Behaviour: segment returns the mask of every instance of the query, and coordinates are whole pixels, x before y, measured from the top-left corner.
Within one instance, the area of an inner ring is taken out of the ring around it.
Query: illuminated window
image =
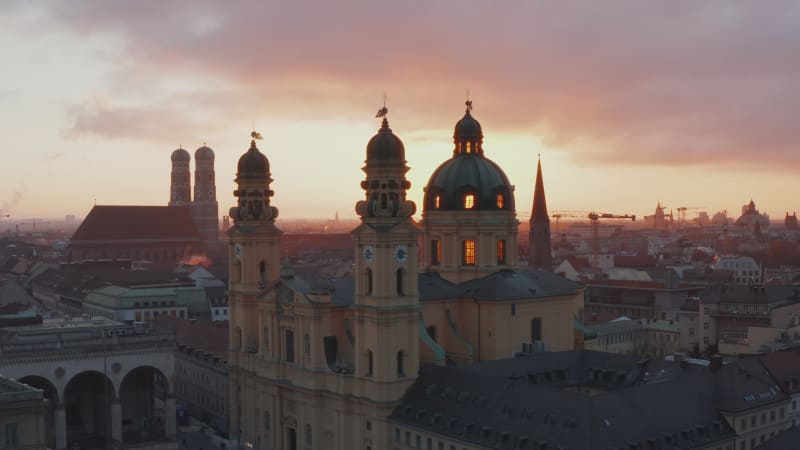
[[[441,241],[437,239],[431,241],[431,265],[441,265]]]
[[[472,143],[468,142],[466,144],[466,152],[467,154],[471,153],[471,144]]]
[[[506,240],[500,238],[497,242],[497,264],[503,265],[506,264]]]
[[[440,209],[441,205],[441,197],[440,195],[436,195],[434,198],[434,208],[436,209]]]
[[[499,209],[503,209],[505,206],[505,199],[503,194],[497,194],[496,200],[497,198],[497,208]]]
[[[475,240],[463,240],[462,243],[462,264],[472,266],[470,265],[475,265],[476,261],[475,248]]]
[[[476,198],[475,194],[469,193],[471,194],[466,194],[464,198],[464,209],[474,209],[476,205]]]

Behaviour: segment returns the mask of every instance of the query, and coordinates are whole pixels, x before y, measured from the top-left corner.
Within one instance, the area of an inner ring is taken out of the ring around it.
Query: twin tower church
[[[418,207],[406,197],[410,186],[404,145],[384,117],[379,132],[368,141],[362,186],[365,196],[354,205],[362,223],[352,232],[356,255],[354,277],[339,281],[334,288],[321,290],[280,267],[280,231],[275,224],[279,209],[271,204],[271,166],[252,140],[250,148],[238,161],[236,205],[230,212],[230,344],[229,370],[232,429],[246,448],[369,450],[414,448],[408,431],[392,415],[416,380],[421,364],[464,365],[511,357],[515,352],[543,347],[555,351],[580,348],[582,336],[575,328],[583,309],[583,287],[550,273],[550,236],[541,171],[538,167],[531,224],[529,265],[521,268],[517,255],[518,229],[513,186],[500,167],[485,156],[482,131],[468,101],[466,113],[455,125],[453,155],[435,170],[425,187],[421,222],[411,219]],[[438,436],[439,448],[473,448]]]

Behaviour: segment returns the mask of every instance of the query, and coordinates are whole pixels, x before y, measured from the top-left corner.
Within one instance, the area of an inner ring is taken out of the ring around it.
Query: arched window
[[[372,295],[373,287],[373,277],[372,270],[367,268],[366,273],[366,284],[367,282],[366,291],[366,295]]]
[[[472,143],[468,142],[466,144],[466,153],[469,154],[472,152],[471,144]]]
[[[266,267],[266,262],[262,260],[259,264],[259,280],[260,284],[262,287],[266,285],[267,280]]]
[[[441,207],[441,195],[438,194],[434,196],[434,208],[436,209],[440,209]]]
[[[368,376],[372,376],[373,374],[373,353],[371,350],[367,350],[366,359],[366,368],[365,375]]]
[[[463,205],[464,209],[475,209],[477,205],[476,199],[476,195],[473,193],[468,193],[464,195],[463,201]]]
[[[500,193],[499,192],[496,196],[496,204],[498,209],[504,209],[505,207],[505,198],[504,194]]]
[[[403,273],[403,269],[397,269],[396,274],[396,291],[398,295],[403,295],[404,291],[403,286],[404,278]]]
[[[405,375],[404,366],[405,352],[401,350],[397,352],[397,376],[400,377],[404,377]]]

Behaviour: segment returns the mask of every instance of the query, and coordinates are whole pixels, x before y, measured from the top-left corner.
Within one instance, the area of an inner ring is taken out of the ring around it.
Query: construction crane
[[[636,215],[626,214],[618,214],[604,213],[590,212],[588,215],[591,225],[591,240],[592,247],[591,264],[595,267],[599,267],[599,255],[600,251],[599,246],[599,221],[602,219],[629,219],[632,221],[636,221]]]
[[[707,208],[704,206],[683,206],[677,208],[678,214],[678,225],[680,226],[686,224],[686,210],[692,211],[696,211]]]
[[[555,211],[550,215],[555,221],[555,225],[554,230],[557,234],[560,229],[560,219],[565,218],[585,218],[589,211],[561,210]]]

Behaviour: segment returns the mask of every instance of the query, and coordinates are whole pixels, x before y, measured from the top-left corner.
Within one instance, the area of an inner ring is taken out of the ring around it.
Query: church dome
[[[265,179],[269,177],[269,162],[265,155],[260,152],[256,146],[255,140],[251,140],[251,145],[248,151],[240,157],[238,164],[237,179],[250,178],[263,178]]]
[[[425,190],[424,211],[462,211],[474,210],[478,211],[495,210],[503,210],[514,211],[514,199],[512,187],[506,175],[498,165],[482,155],[473,153],[468,155],[458,155],[445,162],[436,169],[430,178]]]
[[[464,117],[457,122],[454,131],[455,147],[453,157],[442,164],[432,173],[425,190],[423,212],[442,211],[497,211],[502,210],[515,211],[513,189],[506,175],[498,165],[484,156],[482,145],[483,134],[479,122],[473,118],[470,111],[472,104],[468,101]]]
[[[195,151],[195,160],[214,160],[215,156],[213,150],[205,145],[202,146]]]
[[[403,165],[406,162],[405,157],[405,150],[403,142],[394,134],[388,124],[388,120],[384,118],[381,127],[376,135],[372,137],[367,145],[367,152],[366,163],[368,167],[381,166]]]
[[[174,162],[181,161],[185,162],[189,162],[191,158],[189,152],[183,148],[179,148],[172,152],[171,156],[171,160]]]

